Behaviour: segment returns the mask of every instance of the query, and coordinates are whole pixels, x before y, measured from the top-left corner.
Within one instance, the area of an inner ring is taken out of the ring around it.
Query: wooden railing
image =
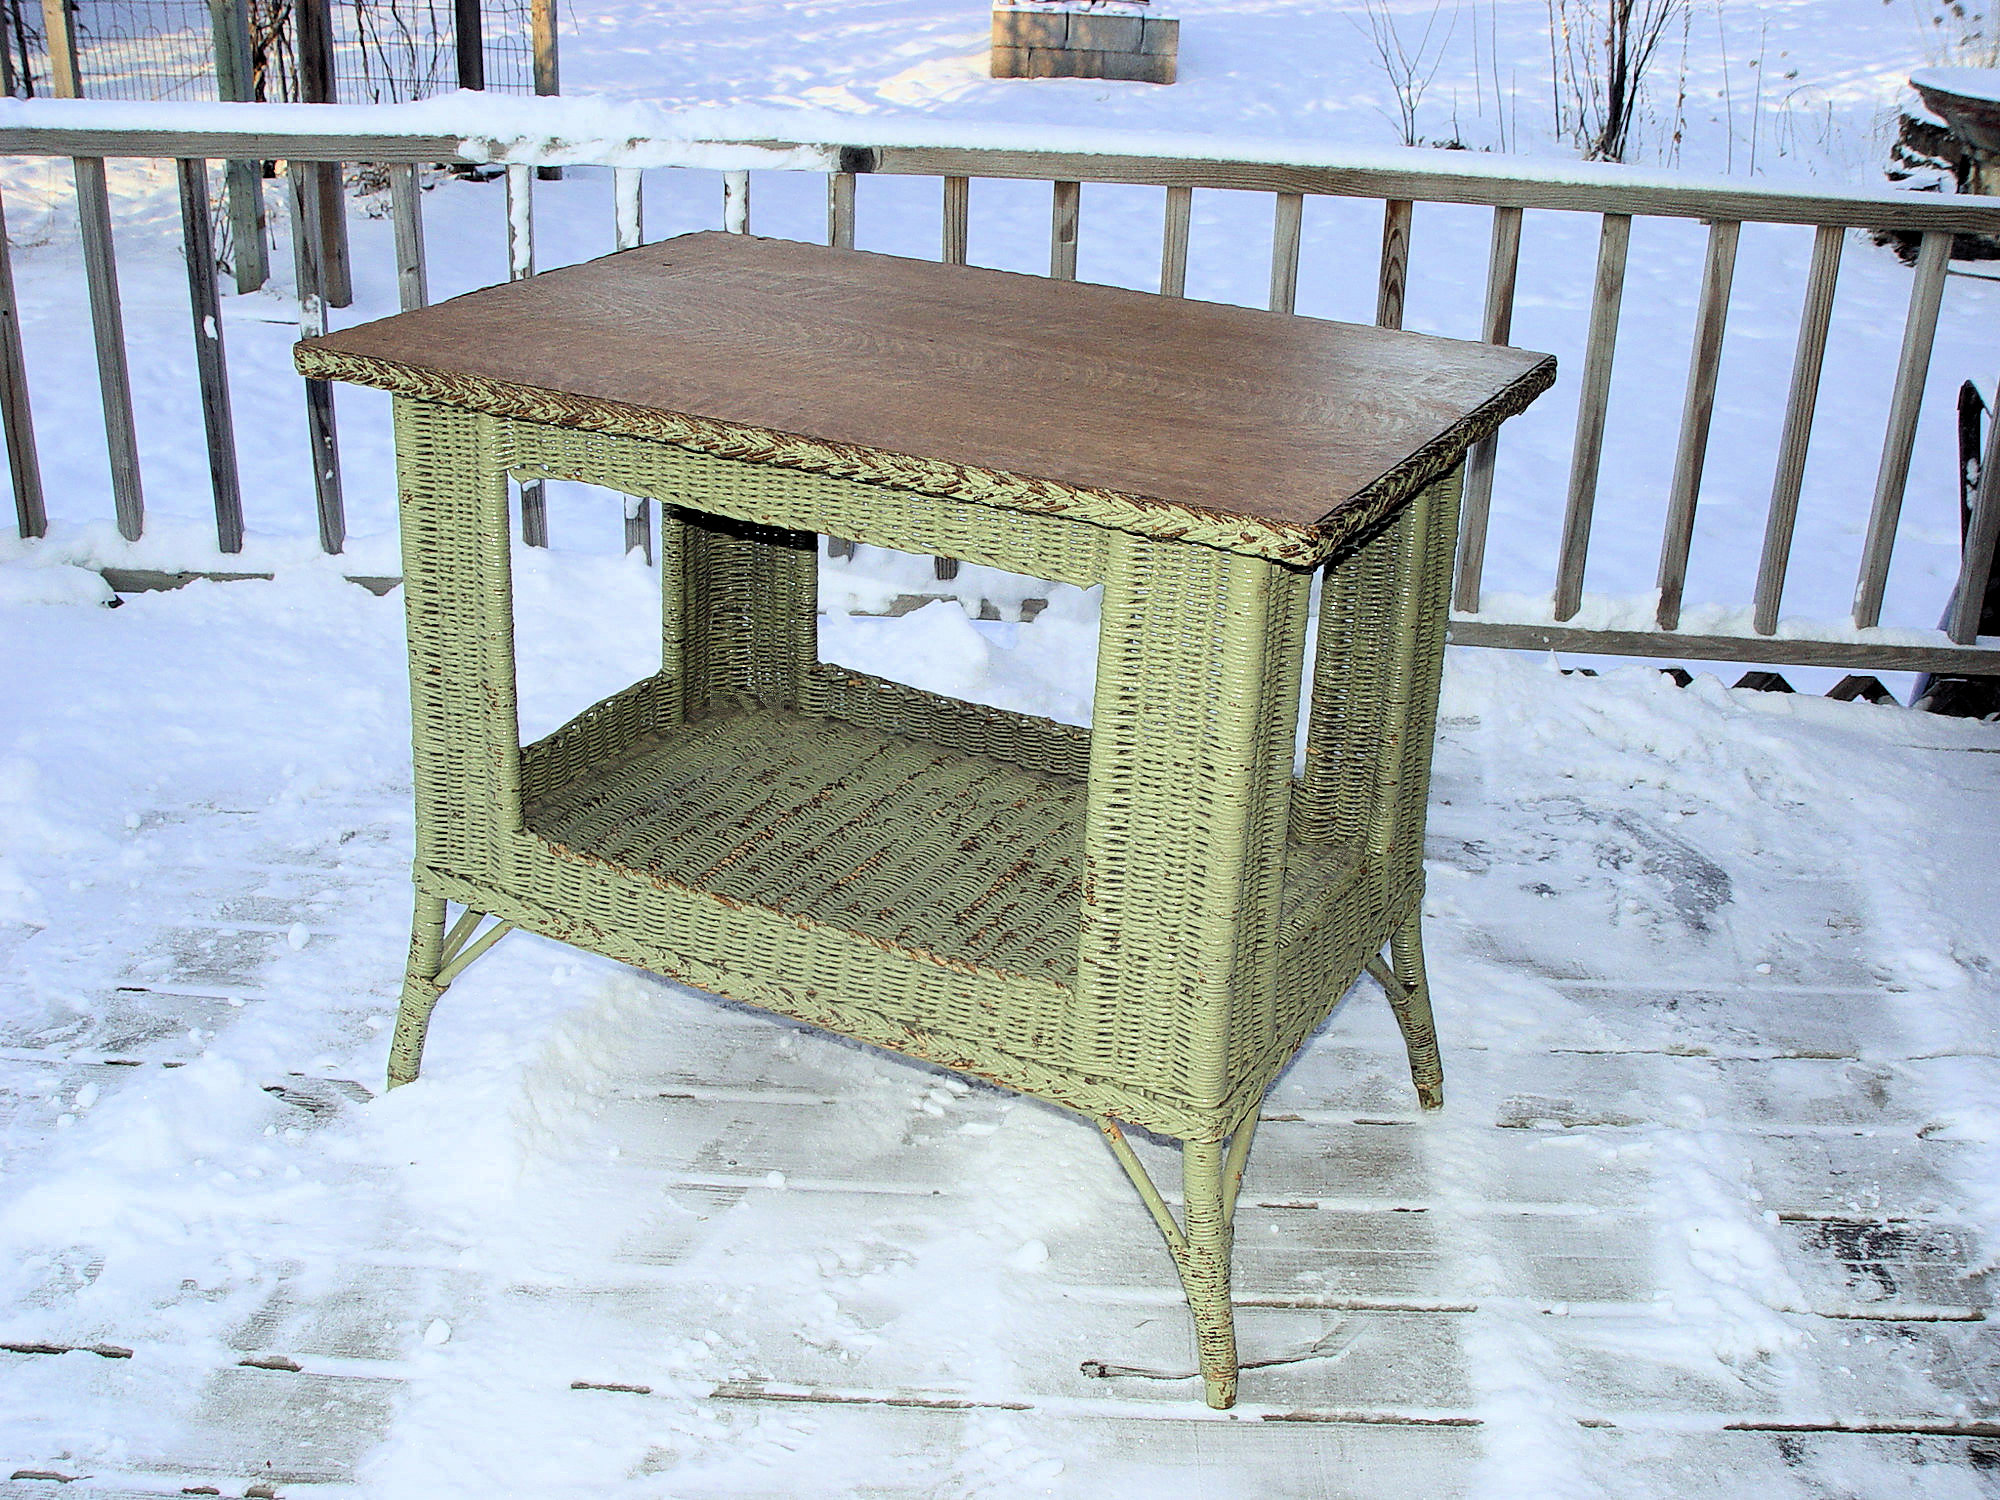
[[[267,159],[295,164],[372,163],[387,167],[401,306],[419,307],[428,298],[418,163],[505,163],[509,276],[535,274],[533,199],[537,166],[594,161],[615,172],[613,243],[621,249],[643,242],[642,168],[681,166],[723,170],[722,226],[747,232],[753,170],[817,171],[827,176],[827,243],[854,245],[857,176],[891,174],[942,179],[941,259],[965,263],[972,179],[1032,179],[1052,184],[1049,276],[1076,277],[1082,183],[1152,184],[1165,190],[1159,293],[1184,295],[1194,188],[1269,194],[1273,224],[1268,306],[1289,314],[1297,297],[1304,200],[1317,194],[1382,202],[1375,318],[1382,327],[1402,327],[1415,202],[1485,206],[1492,211],[1482,337],[1504,343],[1511,333],[1526,209],[1595,215],[1600,225],[1549,622],[1522,625],[1480,616],[1497,440],[1470,454],[1454,592],[1454,642],[1626,655],[1942,671],[2000,671],[2000,642],[1978,644],[1976,613],[2000,528],[2000,461],[1986,463],[1948,629],[1930,645],[1881,639],[1880,618],[1955,235],[2000,235],[2000,199],[1780,188],[1588,166],[1540,173],[1506,160],[1417,151],[1304,160],[1177,157],[1122,150],[1050,151],[975,145],[671,139],[641,134],[593,149],[546,138],[504,142],[431,134],[306,132],[297,107],[232,106],[190,117],[198,128],[107,128],[54,102],[0,107],[0,154],[72,157],[119,532],[136,540],[145,523],[107,198],[98,188],[107,156],[176,160],[219,545],[240,550],[243,526],[207,206],[207,162]],[[1705,221],[1708,239],[1659,557],[1655,628],[1611,630],[1573,625],[1583,597],[1632,226],[1636,215]],[[1703,636],[1678,629],[1716,397],[1739,237],[1744,223],[1812,226],[1817,233],[1800,297],[1798,333],[1747,632]],[[1918,250],[1848,628],[1776,637],[1844,244],[1852,228],[1913,236]],[[46,526],[10,270],[0,243],[0,402],[21,535],[38,536]],[[321,545],[341,551],[346,528],[331,390],[305,382]],[[325,328],[319,194],[296,190],[312,173],[289,173],[302,334]],[[523,540],[545,543],[547,520],[538,485],[523,493]],[[644,508],[628,515],[628,542],[643,538]]]

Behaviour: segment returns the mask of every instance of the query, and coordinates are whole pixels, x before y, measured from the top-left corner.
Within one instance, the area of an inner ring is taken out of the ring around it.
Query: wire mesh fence
[[[84,97],[143,101],[219,99],[214,18],[208,0],[70,0],[81,88]],[[335,0],[331,7],[335,96],[342,103],[387,103],[423,98],[458,87],[453,0]],[[288,101],[300,98],[294,0],[248,0],[251,98],[262,101]],[[531,94],[534,87],[531,0],[480,0],[485,86],[490,90]],[[43,10],[37,0],[1,0],[0,88],[13,97],[37,97],[52,93]]]

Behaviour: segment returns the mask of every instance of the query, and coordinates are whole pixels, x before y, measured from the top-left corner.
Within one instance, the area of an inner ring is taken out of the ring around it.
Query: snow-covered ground
[[[1131,1190],[1086,1123],[516,934],[446,996],[420,1083],[377,1095],[407,932],[408,780],[399,597],[307,574],[91,604],[5,607],[0,753],[0,1340],[5,1374],[0,1470],[71,1476],[94,1492],[441,1496],[1566,1495],[1989,1495],[2000,1373],[1985,1318],[2000,1197],[1994,842],[2000,750],[1993,728],[1884,708],[1671,683],[1644,667],[1589,679],[1501,653],[1457,653],[1448,671],[1432,813],[1428,921],[1450,1102],[1419,1119],[1386,1005],[1364,981],[1272,1094],[1247,1184],[1237,1252],[1245,1358],[1293,1361],[1247,1372],[1237,1413],[1209,1414],[1192,1379],[1084,1378],[1083,1361],[1185,1375],[1192,1355],[1172,1270]],[[948,604],[895,620],[828,616],[823,654],[949,690],[1085,717],[1092,623],[1061,602],[1033,626],[974,625]],[[648,668],[653,578],[637,561],[522,553],[523,708],[530,732]]]
[[[385,402],[339,394],[353,544],[340,560],[316,555],[288,281],[224,304],[251,539],[240,560],[213,551],[171,173],[133,162],[111,169],[150,521],[137,546],[113,534],[66,164],[0,166],[54,526],[46,543],[0,546],[0,1495],[665,1496],[1979,1496],[2000,1472],[2000,1364],[1986,1318],[2000,1225],[2000,739],[1995,729],[1866,705],[1671,684],[1642,666],[1587,679],[1501,652],[1452,654],[1431,813],[1429,926],[1449,1107],[1419,1119],[1386,1006],[1364,981],[1271,1096],[1246,1188],[1236,1261],[1247,1372],[1235,1414],[1200,1406],[1188,1334],[1171,1267],[1121,1173],[1082,1123],[519,934],[469,971],[441,1005],[423,1080],[379,1096],[408,927],[409,787],[400,594],[376,599],[339,575],[395,573]],[[1387,86],[1349,4],[1186,0],[1180,84],[996,83],[981,76],[985,12],[964,0],[614,0],[568,18],[566,86],[671,105],[817,109],[908,120],[1208,132],[1371,148],[1394,145]],[[1932,59],[1905,6],[1858,0],[1740,6],[1694,6],[1637,155],[1711,169],[1876,182],[1886,117],[1910,68]],[[887,620],[842,612],[923,588],[927,564],[869,551],[826,570],[822,655],[944,691],[1087,722],[1094,619],[1088,595],[965,572],[966,593],[1054,601],[1032,625],[974,622],[950,604]],[[1701,226],[1638,223],[1589,585],[1607,621],[1651,587],[1700,266]],[[524,731],[532,737],[653,667],[655,577],[620,550],[616,499],[556,486],[552,551],[517,553]],[[1810,233],[1746,230],[1688,599],[1713,614],[1749,597]],[[1887,252],[1850,238],[1786,613],[1837,622],[1850,595],[1910,276]],[[1531,214],[1515,338],[1563,357],[1566,379],[1503,439],[1488,586],[1497,608],[1531,616],[1552,577],[1595,225]],[[1962,377],[1991,381],[2000,288],[1951,280],[1885,620],[1912,629],[1935,621],[1956,562],[1949,397]],[[1551,152],[1545,3],[1464,4],[1419,123],[1426,138]],[[1476,333],[1487,228],[1481,211],[1423,207],[1416,218],[1409,326]],[[1300,311],[1371,317],[1377,209],[1318,199],[1307,206]],[[1197,193],[1189,293],[1260,304],[1268,265],[1269,200]],[[500,190],[444,181],[425,196],[434,296],[505,277]],[[1144,288],[1158,269],[1159,192],[1086,188],[1081,274]],[[1047,187],[978,183],[971,258],[1024,271],[1046,268]],[[609,174],[582,169],[538,190],[543,267],[611,248]],[[861,247],[935,254],[936,183],[863,179]],[[277,578],[126,599],[79,563],[276,570]],[[773,171],[754,179],[753,230],[822,238],[821,180]],[[714,173],[648,174],[649,238],[719,222]],[[378,196],[354,217],[358,321],[394,309],[389,232]]]

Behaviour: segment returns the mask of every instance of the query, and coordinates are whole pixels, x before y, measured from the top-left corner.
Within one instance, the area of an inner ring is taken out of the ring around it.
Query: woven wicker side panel
[[[690,717],[725,709],[748,707],[796,707],[816,652],[816,542],[810,533],[779,530],[681,510],[662,530],[663,633],[667,675],[682,678],[684,712]]]
[[[639,742],[672,726],[680,718],[680,697],[673,680],[663,673],[645,678],[582,712],[552,733],[522,751],[521,787],[524,805],[575,779],[590,767],[623,758]]]
[[[1413,504],[1412,531],[1398,572],[1413,576],[1412,586],[1402,590],[1409,610],[1409,658],[1404,678],[1408,692],[1404,734],[1378,800],[1389,813],[1377,826],[1378,846],[1386,851],[1388,878],[1395,884],[1413,880],[1421,887],[1422,865],[1439,696],[1462,477],[1461,468],[1428,487]]]
[[[522,927],[654,973],[896,1052],[956,1069],[1091,1115],[1109,1115],[1176,1138],[1197,1138],[1208,1124],[1207,1115],[1118,1079],[1090,1076],[1046,1059],[1038,1050],[1038,1029],[1068,1004],[1069,987],[887,949],[856,934],[730,903],[665,882],[650,882],[632,872],[561,855],[525,837],[519,862],[527,880],[514,890],[435,873],[424,876],[425,890],[516,922]]]
[[[398,398],[394,406],[411,680],[418,864],[503,878],[512,831],[520,826],[520,754],[514,678],[507,482],[499,457],[495,420]]]
[[[1233,1124],[1220,1107],[1241,1090],[1229,1066],[1267,1053],[1275,1012],[1276,938],[1308,577],[1255,559],[1138,538],[1120,538],[1106,582],[1097,676],[1085,845],[1086,873],[1077,999],[1065,1026],[1063,1052],[1079,1066],[1184,1100],[1205,1121],[1199,1139],[1216,1139]]]
[[[801,706],[809,713],[826,715],[863,728],[915,737],[968,754],[988,756],[1081,782],[1088,774],[1090,731],[1085,728],[943,696],[835,664],[817,663],[808,673]]]
[[[506,425],[510,464],[519,472],[581,481],[737,520],[783,529],[828,533],[890,548],[949,557],[1087,587],[1102,578],[1111,531],[1063,516],[1001,512],[972,500],[942,498],[880,484],[703,454],[666,443],[511,422]]]
[[[1381,951],[1404,914],[1422,897],[1421,884],[1407,883],[1400,892],[1388,892],[1379,871],[1357,874],[1357,880],[1311,924],[1289,934],[1283,948],[1280,975],[1280,1029],[1273,1047],[1280,1069],[1315,1030],[1362,973],[1365,960]]]
[[[1300,841],[1359,844],[1371,862],[1389,866],[1391,883],[1419,866],[1445,624],[1445,610],[1460,477],[1455,472],[1423,491],[1387,528],[1328,565],[1322,590],[1313,695],[1307,721],[1305,768],[1293,803],[1292,836]]]

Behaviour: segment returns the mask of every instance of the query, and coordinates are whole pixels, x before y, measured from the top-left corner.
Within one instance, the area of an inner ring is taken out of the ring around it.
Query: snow
[[[1771,199],[1775,212],[1824,197],[1824,188],[1808,182],[1760,180],[1559,157],[1503,155],[1417,147],[1368,147],[1297,137],[1123,129],[1063,123],[978,122],[928,116],[878,116],[748,105],[665,108],[655,104],[583,96],[536,98],[459,91],[412,103],[367,105],[249,105],[202,101],[0,100],[0,127],[260,135],[279,130],[332,138],[412,135],[454,138],[468,159],[636,167],[831,171],[839,146],[1061,152],[1105,156],[1145,156],[1434,175],[1447,195],[1453,182],[1525,181],[1544,185],[1755,193]],[[1907,194],[1876,183],[1840,184],[1841,194],[1889,204],[1906,203]]]
[[[0,813],[6,1126],[0,1208],[0,1341],[134,1351],[14,1356],[0,1446],[19,1463],[129,1488],[338,1484],[364,1495],[1193,1493],[1219,1459],[1172,1431],[1213,1422],[1183,1381],[1077,1375],[1080,1360],[1172,1373],[1190,1364],[1170,1266],[1116,1166],[1082,1123],[517,933],[464,975],[440,1008],[423,1080],[380,1096],[407,918],[408,782],[400,600],[306,573],[127,599],[5,605]],[[1479,1421],[1479,1428],[1314,1428],[1352,1457],[1354,1494],[1417,1468],[1442,1494],[1700,1494],[1747,1470],[1811,1494],[1760,1438],[1724,1443],[1726,1420],[1990,1420],[1997,1400],[1979,1324],[1899,1321],[1984,1307],[2000,1182],[1992,831],[2000,784],[1995,729],[1861,704],[1672,685],[1643,666],[1583,679],[1505,653],[1455,652],[1448,669],[1433,803],[1427,917],[1449,1080],[1445,1113],[1417,1118],[1386,1006],[1364,981],[1273,1095],[1247,1187],[1237,1263],[1247,1358],[1305,1358],[1248,1373],[1229,1463],[1272,1493],[1320,1494],[1277,1412],[1324,1408]],[[974,622],[945,602],[899,618],[825,616],[823,655],[924,685],[1087,721],[1090,598],[1070,589],[1033,626]],[[518,550],[524,728],[529,734],[646,669],[656,581],[636,558]],[[1888,1447],[1802,1436],[1793,1449],[1818,1483],[1869,1493],[1977,1494],[1941,1449],[1919,1489]],[[868,1405],[881,1393],[995,1404],[953,1414]],[[1837,1238],[1861,1232],[1930,1246],[1871,1261]]]
[[[2000,103],[2000,68],[1947,67],[1919,69],[1911,74],[1910,81],[1913,86],[1967,99],[1977,99]]]
[[[440,1008],[422,1081],[380,1093],[409,923],[410,795],[401,606],[342,580],[397,572],[385,402],[340,392],[352,542],[340,559],[317,552],[288,283],[223,302],[250,530],[241,555],[214,548],[170,167],[115,161],[111,176],[149,516],[138,544],[113,530],[66,165],[15,159],[3,168],[12,250],[53,523],[45,542],[0,544],[0,1343],[69,1352],[1,1352],[0,1458],[71,1493],[570,1496],[1067,1495],[1976,1496],[1999,1409],[1989,1281],[2000,1256],[1999,730],[1884,707],[1671,683],[1643,665],[1565,677],[1552,659],[1455,650],[1446,669],[1425,903],[1449,1105],[1420,1119],[1380,993],[1360,984],[1273,1093],[1247,1181],[1236,1256],[1247,1374],[1234,1417],[1199,1406],[1173,1271],[1123,1174],[1080,1122],[518,933],[466,972]],[[985,9],[946,0],[606,0],[563,37],[571,100],[445,98],[389,111],[289,107],[318,134],[411,131],[644,167],[648,238],[720,222],[724,172],[754,171],[753,231],[823,238],[828,144],[1018,144],[1602,180],[1616,169],[1565,162],[1546,120],[1541,3],[1474,7],[1422,112],[1426,134],[1541,153],[1401,152],[1353,10],[1292,0],[1186,0],[1180,84],[998,83],[978,75]],[[1960,378],[1990,379],[1995,288],[1955,276],[1948,290],[1883,629],[1844,628],[1910,282],[1891,254],[1850,236],[1781,633],[1924,643],[1957,571],[1950,399]],[[1880,128],[1922,48],[1902,7],[1824,0],[1692,13],[1681,143],[1655,103],[1635,180],[1679,162],[1737,186],[1879,188]],[[866,548],[823,569],[823,657],[1003,707],[1089,722],[1095,594]],[[1703,250],[1701,225],[1637,224],[1583,621],[1645,627]],[[1684,616],[1690,631],[1739,631],[1759,548],[1810,231],[1745,229]],[[522,728],[530,739],[653,667],[658,578],[621,548],[618,498],[551,483],[551,549],[515,551]],[[1484,618],[1546,619],[1596,224],[1531,213],[1515,337],[1564,359],[1564,383],[1502,437]],[[1409,326],[1471,337],[1479,320],[1487,215],[1428,205],[1416,215]],[[506,279],[506,209],[498,186],[439,180],[424,194],[434,296]],[[1317,316],[1372,316],[1374,204],[1307,204],[1299,308]],[[1269,201],[1206,191],[1195,200],[1190,294],[1260,304],[1268,267]],[[1158,190],[1086,187],[1079,256],[1085,278],[1148,287],[1158,264]],[[538,266],[605,253],[623,216],[609,172],[584,166],[534,188]],[[982,180],[973,190],[972,259],[1023,271],[1047,265],[1047,188]],[[936,254],[936,184],[864,177],[856,221],[864,249]],[[232,108],[0,102],[0,129],[37,120],[217,130]],[[354,216],[358,322],[395,308],[391,231],[377,193]],[[102,566],[274,573],[111,601]]]

